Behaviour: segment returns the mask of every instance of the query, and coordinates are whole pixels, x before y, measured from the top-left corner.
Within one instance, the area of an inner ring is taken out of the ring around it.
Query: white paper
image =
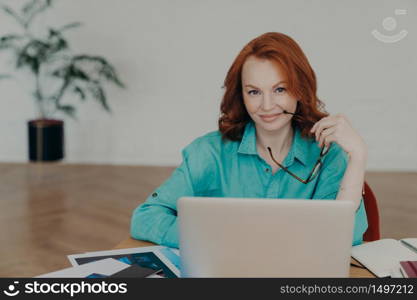
[[[180,260],[179,253],[178,249],[166,247],[165,247],[155,251],[155,254],[178,278],[181,274],[180,270],[179,261]],[[167,253],[163,250],[167,249],[170,250],[173,254],[177,256],[176,259],[172,260],[170,256],[166,256],[165,253]]]
[[[391,276],[391,270],[398,267],[400,261],[411,260],[417,260],[417,253],[404,246],[401,242],[393,239],[384,239],[370,242],[355,246],[352,249],[352,257],[353,257],[378,277],[387,277]]]
[[[405,242],[405,245],[411,250],[412,250],[417,253],[417,238],[406,238],[399,240]]]
[[[151,252],[155,254],[177,277],[180,277],[180,270],[164,255],[158,250],[168,247],[162,246],[151,246],[147,247],[143,247],[131,248],[112,250],[90,252],[79,254],[68,255],[68,259],[73,266],[78,266],[76,259],[81,258],[101,256],[118,255],[123,255],[127,254],[140,253]],[[178,250],[173,248],[169,248],[171,250],[176,254],[180,254]]]
[[[94,273],[110,276],[120,271],[129,267],[130,265],[124,263],[119,261],[112,258],[105,259],[77,266],[72,267],[49,273],[37,276],[34,278],[85,278],[90,275]]]
[[[163,248],[163,246],[151,246],[147,247],[143,247],[129,248],[123,249],[109,250],[101,251],[89,252],[78,254],[69,255],[67,256],[72,266],[77,266],[78,264],[75,259],[79,258],[88,257],[102,256],[113,255],[122,255],[127,254],[138,253],[153,252],[161,248]]]
[[[392,269],[391,268],[390,275],[391,273],[391,278],[403,278],[403,274],[401,272],[400,267],[396,267]]]

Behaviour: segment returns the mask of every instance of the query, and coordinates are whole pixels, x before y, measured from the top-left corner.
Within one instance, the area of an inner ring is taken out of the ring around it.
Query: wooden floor
[[[110,249],[128,237],[131,211],[171,174],[173,167],[97,166],[93,165],[45,164],[0,164],[1,181],[0,182],[0,277],[30,277],[70,266],[66,258],[68,254]],[[384,173],[367,173],[367,180],[376,194],[380,208],[382,236],[392,238],[417,237],[417,173]]]

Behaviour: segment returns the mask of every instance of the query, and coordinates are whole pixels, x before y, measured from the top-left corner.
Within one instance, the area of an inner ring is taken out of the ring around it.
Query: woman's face
[[[284,110],[294,113],[296,109],[297,103],[296,98],[289,93],[287,89],[287,84],[285,74],[279,66],[270,60],[257,58],[251,55],[244,63],[242,71],[242,90],[245,107],[255,124],[268,131],[276,131],[286,126],[290,126],[292,115],[283,113]]]

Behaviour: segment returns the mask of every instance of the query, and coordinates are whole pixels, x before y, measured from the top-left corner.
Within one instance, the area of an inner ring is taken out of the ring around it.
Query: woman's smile
[[[279,113],[275,114],[270,114],[260,115],[260,118],[265,122],[271,122],[275,120],[281,115],[282,115],[282,113]]]

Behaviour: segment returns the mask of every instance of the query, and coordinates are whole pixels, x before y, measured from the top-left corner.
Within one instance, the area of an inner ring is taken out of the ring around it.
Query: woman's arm
[[[344,151],[348,154],[348,164],[341,183],[336,199],[340,200],[341,199],[353,200],[355,204],[355,208],[359,207],[362,195],[367,158],[367,148],[365,143],[361,136],[354,130],[346,117],[339,114],[340,115],[331,116],[324,118],[319,121],[312,127],[311,132],[315,133],[316,139],[319,143],[320,148],[324,144],[328,146],[331,142],[335,142],[341,146]]]
[[[191,145],[182,151],[183,160],[180,166],[176,168],[169,178],[149,195],[145,202],[137,207],[132,214],[131,225],[131,236],[136,239],[150,241],[157,244],[178,248],[179,244],[178,238],[177,217],[177,200],[183,196],[194,196],[193,175],[190,170],[190,151]]]
[[[210,158],[210,153],[204,139],[198,138],[182,150],[182,154],[183,160],[180,166],[176,168],[169,178],[149,195],[145,202],[136,208],[133,213],[131,223],[131,236],[134,238],[149,241],[166,246],[178,248],[179,244],[178,224],[177,215],[177,201],[180,197],[189,196],[199,196],[206,188],[205,174],[211,174],[211,167],[215,165]]]
[[[178,248],[177,209],[177,201],[180,196],[193,196],[194,194],[189,172],[187,159],[185,157],[182,164],[176,168],[169,178],[149,195],[145,202],[137,207],[132,214],[130,230],[133,238],[152,242],[158,244]]]
[[[354,155],[349,155],[349,159],[347,167],[337,195],[337,200],[344,199],[351,199],[355,201],[355,206],[356,210],[359,207],[362,196],[366,165],[366,154],[356,156]]]

